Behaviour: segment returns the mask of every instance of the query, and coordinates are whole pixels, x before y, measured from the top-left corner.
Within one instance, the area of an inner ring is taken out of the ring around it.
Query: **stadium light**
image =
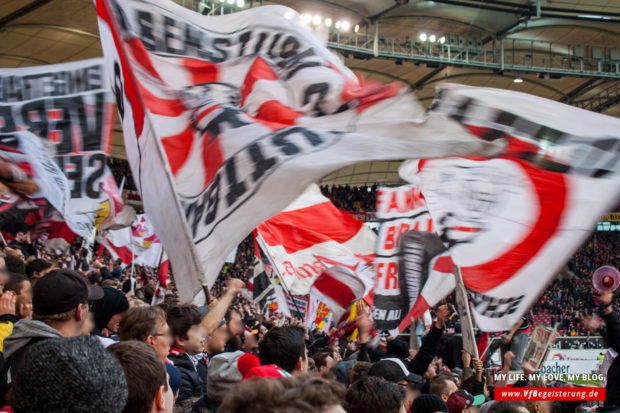
[[[326,18],[324,22],[327,27],[331,27],[332,25],[332,19],[330,18]]]
[[[428,38],[428,40],[432,43],[434,43],[436,40],[436,36],[433,34],[431,34]]]
[[[356,26],[355,24],[354,31],[356,33],[360,32],[359,31],[359,24],[357,24]]]
[[[245,0],[237,0],[236,3],[237,7],[241,8],[244,7],[245,3]]]
[[[317,15],[315,15],[312,20],[312,23],[315,25],[320,25],[322,20],[321,16]]]
[[[228,4],[233,5],[235,2],[235,0],[227,0]]]
[[[513,81],[515,83],[523,83],[523,79],[520,77],[515,77]]]
[[[420,40],[424,42],[425,41],[427,40],[427,34],[425,33],[421,33],[419,37]]]
[[[302,21],[307,24],[309,24],[312,20],[312,16],[309,14],[302,14]]]
[[[341,21],[337,21],[335,24],[335,28],[338,29],[340,29],[342,24],[342,22]]]
[[[341,27],[343,31],[348,31],[350,29],[350,25],[348,21],[343,21]]]
[[[439,43],[441,44],[445,44],[446,39],[445,36],[443,36],[439,38]]]

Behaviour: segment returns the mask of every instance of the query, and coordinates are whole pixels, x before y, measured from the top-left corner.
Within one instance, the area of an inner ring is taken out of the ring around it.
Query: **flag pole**
[[[473,328],[473,323],[466,291],[461,274],[460,267],[456,266],[454,271],[456,284],[455,289],[455,293],[457,306],[461,319],[461,326],[463,345],[464,350],[468,352],[473,357],[479,358],[479,356]]]
[[[286,291],[286,292],[290,297],[293,303],[296,310],[297,314],[301,320],[304,320],[298,307],[295,301],[293,296],[286,285],[283,281],[278,269],[269,253],[264,241],[258,232],[256,234],[256,238],[261,249],[263,253],[268,259],[274,270],[274,272],[280,283]]]

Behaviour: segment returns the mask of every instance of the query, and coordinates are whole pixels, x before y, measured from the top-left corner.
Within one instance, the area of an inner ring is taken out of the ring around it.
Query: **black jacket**
[[[191,398],[202,397],[204,392],[205,384],[198,371],[187,353],[182,353],[173,348],[168,358],[177,368],[181,375],[181,385],[176,403],[180,404],[184,401]]]
[[[613,361],[607,373],[606,400],[604,406],[620,406],[620,355]],[[605,322],[606,328],[603,335],[608,345],[617,352],[620,353],[620,323],[613,311],[609,314],[601,316]]]

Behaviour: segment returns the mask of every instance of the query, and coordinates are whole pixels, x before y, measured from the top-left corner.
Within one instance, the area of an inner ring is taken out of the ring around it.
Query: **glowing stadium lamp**
[[[514,78],[513,82],[516,83],[523,83],[523,79],[521,77],[517,77],[515,78]]]
[[[337,21],[335,24],[335,28],[338,29],[340,29],[342,24],[342,22],[341,21]]]
[[[419,37],[420,40],[424,42],[425,41],[427,40],[427,34],[425,33],[421,33]]]
[[[440,44],[445,44],[446,39],[445,36],[441,36],[443,37],[440,37],[438,41],[439,41]]]
[[[359,25],[355,25],[354,30],[355,33],[358,33],[359,31],[359,27],[360,29]]]
[[[235,0],[227,0],[227,2],[228,4],[233,5],[235,2]]]
[[[236,1],[237,7],[241,8],[244,7],[245,3],[245,0],[238,0]]]
[[[317,15],[315,15],[312,20],[312,23],[315,25],[320,25],[322,20],[321,16]]]
[[[343,21],[341,27],[343,31],[348,31],[350,29],[350,25],[348,21]]]
[[[432,43],[434,43],[436,40],[436,36],[433,34],[431,34],[428,38],[428,40]]]
[[[330,18],[326,18],[324,22],[327,27],[331,27],[332,25],[332,19]]]
[[[302,17],[302,21],[308,24],[309,23],[312,21],[312,16],[309,14],[303,14]]]

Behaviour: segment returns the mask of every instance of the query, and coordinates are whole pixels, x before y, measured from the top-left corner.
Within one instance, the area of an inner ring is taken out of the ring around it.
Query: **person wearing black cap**
[[[112,333],[117,333],[119,328],[120,321],[123,315],[129,308],[129,304],[127,298],[121,291],[111,287],[102,287],[103,293],[103,298],[92,304],[92,310],[94,315],[95,327],[92,333],[98,336],[103,336],[103,330],[106,329]]]
[[[399,385],[406,388],[407,392],[407,399],[406,397],[407,406],[410,406],[417,397],[421,395],[421,390],[425,382],[422,376],[412,373],[406,368],[402,360],[395,358],[387,358],[381,360],[373,365],[368,372],[368,376],[376,376],[381,377],[388,381]]]
[[[103,292],[100,287],[90,286],[87,282],[85,277],[74,271],[66,269],[59,269],[50,272],[41,278],[33,288],[33,319],[22,319],[15,324],[12,334],[5,339],[4,346],[4,352],[5,362],[0,373],[0,397],[4,399],[8,390],[18,374],[26,351],[33,344],[51,338],[79,336],[88,314],[88,303],[103,298]]]

